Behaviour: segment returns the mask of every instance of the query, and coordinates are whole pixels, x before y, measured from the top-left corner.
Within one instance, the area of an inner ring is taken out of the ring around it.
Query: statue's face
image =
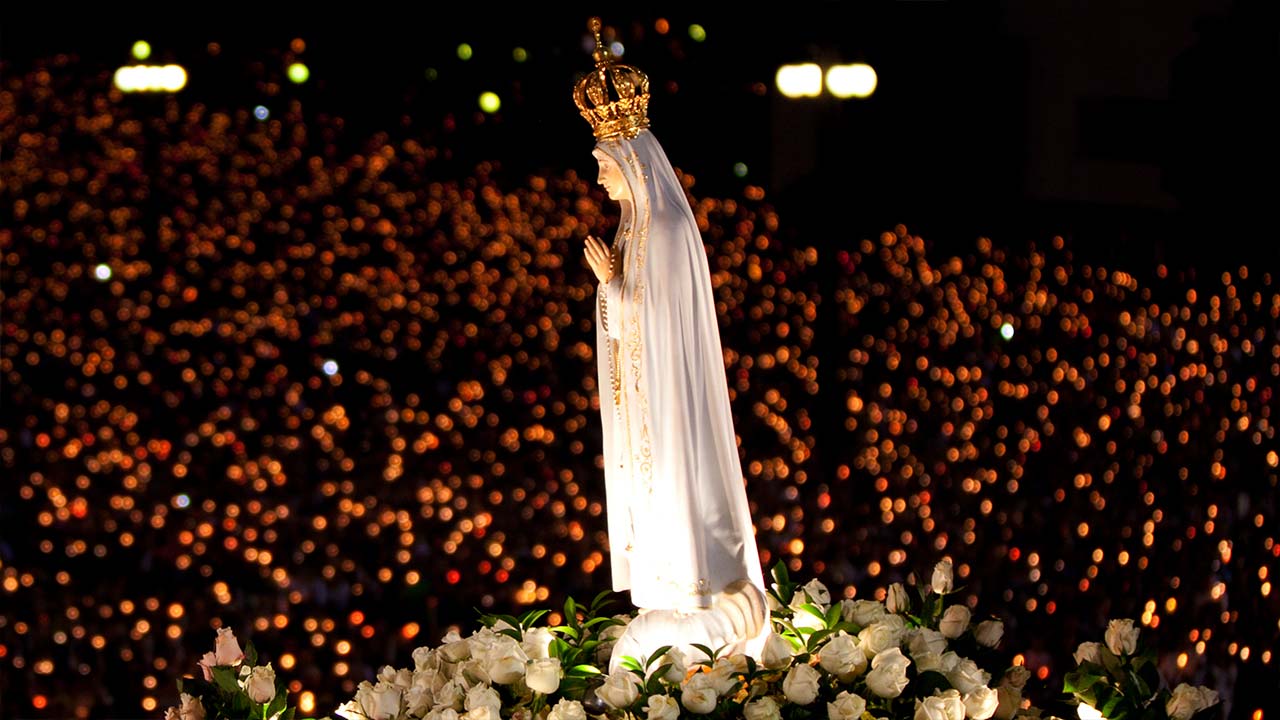
[[[629,186],[621,170],[613,159],[601,151],[595,151],[594,155],[598,161],[599,167],[598,183],[603,187],[610,198],[616,201],[629,200],[631,195]]]

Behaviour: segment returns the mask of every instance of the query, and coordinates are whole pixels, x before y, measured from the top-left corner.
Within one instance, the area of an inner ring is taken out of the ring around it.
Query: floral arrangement
[[[165,720],[203,720],[210,718],[237,720],[293,720],[295,709],[287,706],[287,694],[283,679],[277,677],[270,663],[259,667],[257,653],[250,642],[243,652],[231,628],[222,628],[217,631],[214,651],[205,654],[199,662],[203,677],[179,680],[180,705],[166,710]]]
[[[929,583],[910,592],[899,583],[890,588],[885,602],[866,600],[832,602],[829,591],[817,580],[798,587],[779,563],[768,596],[774,625],[758,661],[745,655],[722,656],[714,649],[696,645],[687,653],[672,647],[659,648],[648,658],[624,658],[619,668],[609,675],[601,673],[630,616],[600,614],[608,602],[604,593],[587,606],[566,602],[563,626],[538,626],[546,610],[520,616],[483,616],[484,627],[465,639],[452,632],[440,647],[415,650],[413,669],[383,668],[375,682],[362,682],[354,698],[336,711],[347,720],[584,720],[588,715],[612,718],[642,717],[655,720],[700,716],[713,720],[744,717],[748,720],[795,720],[823,716],[837,720],[911,717],[917,720],[1010,720],[1022,710],[1021,692],[1030,674],[1024,667],[1004,665],[997,650],[1004,628],[997,619],[976,620],[966,605],[948,602],[955,595],[950,561],[937,565]]]
[[[1172,692],[1162,687],[1155,650],[1140,644],[1140,630],[1130,619],[1110,620],[1104,636],[1105,643],[1087,642],[1080,644],[1074,655],[1078,667],[1064,678],[1064,691],[1071,694],[1078,703],[1078,714],[1081,720],[1188,720],[1219,703],[1217,692],[1204,687],[1194,687],[1182,682]]]
[[[609,592],[600,593],[589,605],[566,600],[561,625],[540,624],[551,612],[543,609],[520,616],[482,615],[479,629],[467,637],[451,631],[438,647],[418,647],[413,653],[413,668],[383,667],[375,680],[360,683],[354,697],[335,711],[345,720],[585,720],[589,718],[667,720],[682,718],[769,720],[1034,720],[1044,713],[1021,697],[1031,673],[1022,665],[1010,665],[999,650],[1004,629],[1000,619],[976,617],[967,605],[957,602],[951,563],[945,560],[935,567],[929,582],[909,590],[898,582],[890,586],[884,600],[834,600],[820,581],[793,584],[783,564],[776,565],[768,595],[772,627],[758,659],[702,646],[657,648],[649,657],[625,657],[614,672],[606,674],[614,645],[633,616],[607,614]],[[1182,684],[1170,691],[1161,687],[1154,650],[1143,648],[1133,620],[1112,620],[1102,643],[1086,642],[1075,652],[1078,668],[1065,677],[1064,692],[1078,704],[1079,720],[1197,720],[1219,701],[1214,691]],[[245,719],[292,720],[294,712],[270,664],[259,666],[251,644],[243,654],[231,630],[220,629],[214,650],[199,661],[203,677],[179,682],[181,705],[166,712],[165,720]]]

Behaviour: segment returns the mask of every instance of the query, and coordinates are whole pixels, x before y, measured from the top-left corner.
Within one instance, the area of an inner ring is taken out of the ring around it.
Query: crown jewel
[[[595,70],[585,75],[575,86],[574,100],[582,115],[591,125],[595,137],[601,140],[617,136],[634,137],[639,131],[648,127],[647,109],[649,97],[649,84],[647,75],[631,65],[621,63],[608,52],[601,39],[601,23],[599,17],[592,17],[589,26],[595,37],[596,47],[593,56],[596,66]]]

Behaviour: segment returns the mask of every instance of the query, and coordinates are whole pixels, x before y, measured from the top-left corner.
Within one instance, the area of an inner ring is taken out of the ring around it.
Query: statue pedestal
[[[722,655],[740,653],[758,657],[770,630],[769,615],[763,591],[746,581],[738,581],[716,595],[710,608],[691,611],[653,609],[644,611],[629,624],[614,646],[609,665],[610,673],[619,667],[622,657],[629,656],[641,661],[660,647],[669,645],[679,648],[693,663],[707,658],[692,645],[703,645]]]

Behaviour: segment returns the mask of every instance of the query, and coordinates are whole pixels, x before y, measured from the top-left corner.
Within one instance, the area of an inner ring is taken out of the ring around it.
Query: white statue
[[[599,20],[593,18],[596,69],[576,84],[575,101],[595,133],[600,185],[621,205],[621,220],[612,247],[588,236],[585,256],[600,281],[596,315],[608,524],[614,590],[628,590],[640,613],[615,646],[611,670],[625,654],[640,658],[663,644],[688,648],[694,643],[757,655],[769,628],[763,578],[737,449],[707,256],[687,197],[659,143],[648,129],[648,78],[636,68],[614,61],[600,43]]]

